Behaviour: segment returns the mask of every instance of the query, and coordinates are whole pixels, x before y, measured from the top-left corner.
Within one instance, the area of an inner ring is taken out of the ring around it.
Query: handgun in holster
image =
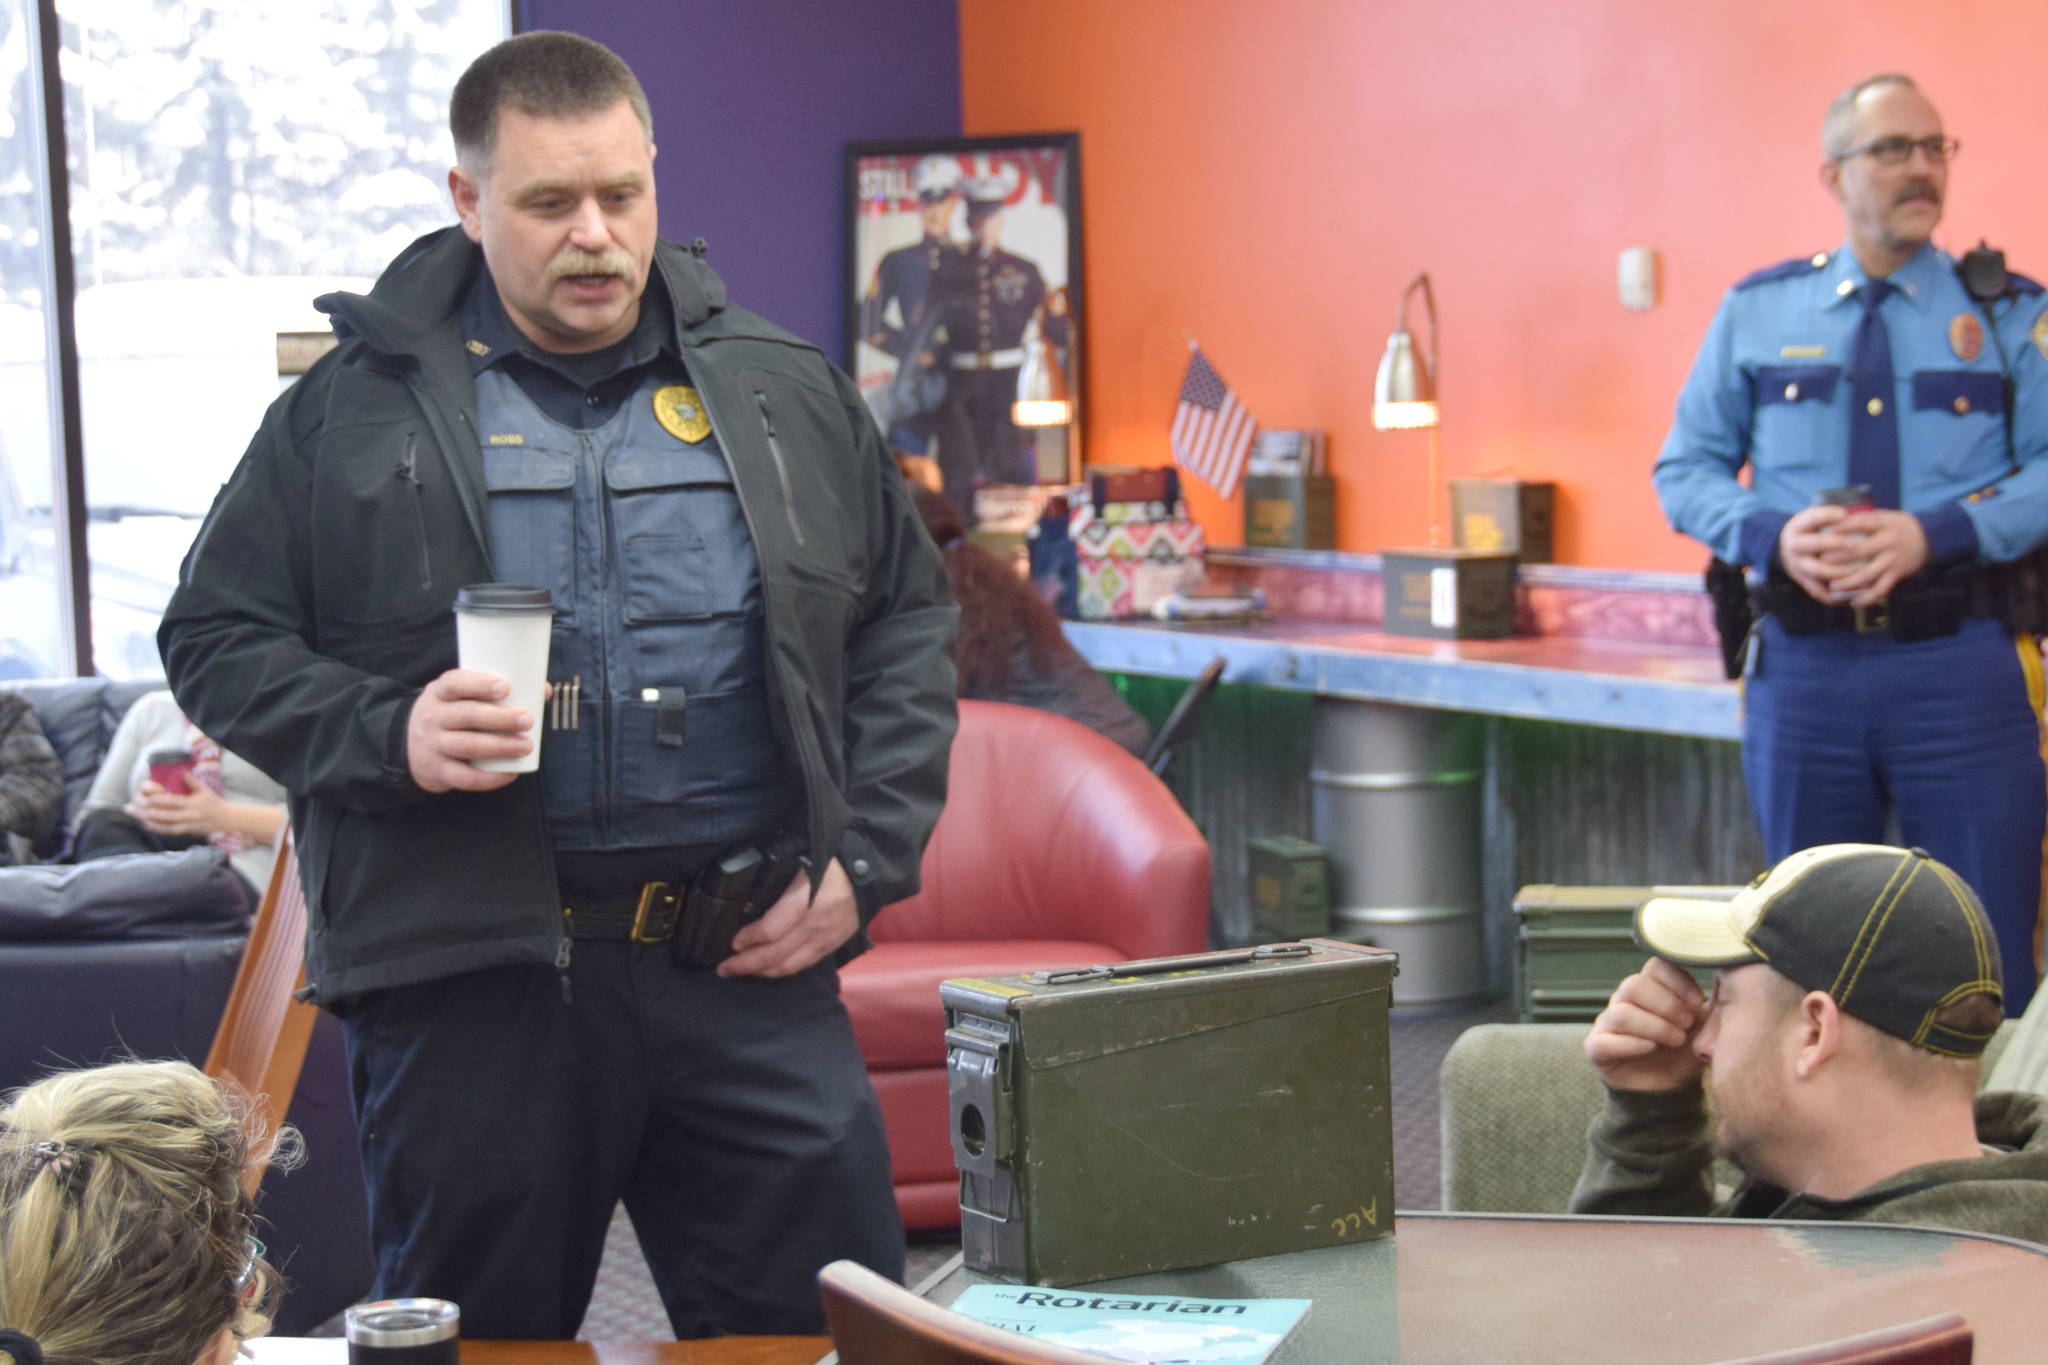
[[[732,940],[742,927],[763,915],[808,865],[801,836],[785,833],[761,843],[740,844],[716,856],[691,886],[671,945],[675,962],[686,967],[712,967],[733,954]]]
[[[2025,635],[2048,635],[2048,546],[2040,546],[2013,561],[1987,566],[1980,573],[1977,614],[1992,616],[2002,621],[2015,633]]]
[[[1732,680],[1742,676],[1749,638],[1755,623],[1755,613],[1744,569],[1715,557],[1711,559],[1704,576],[1704,587],[1712,603],[1714,621],[1719,637],[1725,676]]]

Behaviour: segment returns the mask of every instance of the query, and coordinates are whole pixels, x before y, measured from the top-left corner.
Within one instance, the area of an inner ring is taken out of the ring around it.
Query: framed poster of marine
[[[952,498],[970,525],[1022,486],[1078,482],[1083,421],[1080,355],[1084,321],[1079,153],[1076,133],[854,143],[846,151],[846,363],[906,474]]]

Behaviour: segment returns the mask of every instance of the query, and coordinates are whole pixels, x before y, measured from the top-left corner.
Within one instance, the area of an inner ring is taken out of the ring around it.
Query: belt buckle
[[[674,930],[679,915],[680,896],[667,882],[652,881],[643,885],[629,935],[630,941],[641,944],[655,944],[665,941]],[[649,927],[650,911],[656,922],[651,932]]]
[[[1852,618],[1855,632],[1859,634],[1889,633],[1891,626],[1888,601],[1880,601],[1875,604],[1852,606]]]

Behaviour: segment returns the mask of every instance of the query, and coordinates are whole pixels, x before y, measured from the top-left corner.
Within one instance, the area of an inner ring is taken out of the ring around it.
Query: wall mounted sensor
[[[1618,281],[1620,300],[1625,307],[1635,311],[1648,311],[1657,305],[1659,288],[1659,265],[1656,250],[1648,247],[1629,247],[1620,252],[1618,263]]]

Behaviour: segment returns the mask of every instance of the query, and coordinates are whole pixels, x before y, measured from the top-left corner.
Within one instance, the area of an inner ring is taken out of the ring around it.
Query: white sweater
[[[187,722],[170,691],[149,692],[137,700],[123,716],[83,804],[73,819],[73,830],[88,810],[125,806],[149,775],[148,754],[156,749],[186,746]],[[221,752],[222,796],[228,801],[285,807],[285,790],[268,776],[224,748]],[[230,857],[231,865],[261,893],[267,887],[275,855],[274,843],[261,842]]]

